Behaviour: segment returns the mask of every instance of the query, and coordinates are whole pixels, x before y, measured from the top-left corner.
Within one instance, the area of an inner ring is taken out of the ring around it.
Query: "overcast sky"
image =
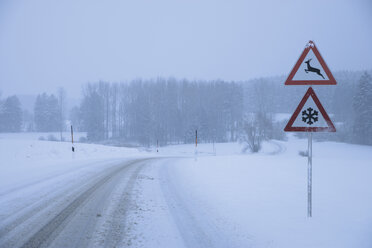
[[[288,75],[309,39],[314,40],[320,52],[332,71],[343,70],[359,70],[372,69],[372,0],[304,1],[258,1],[212,0],[208,1],[196,0],[148,0],[62,0],[0,0],[0,87],[3,97],[12,94],[35,94],[45,91],[54,93],[59,86],[65,87],[70,97],[76,97],[80,95],[81,84],[101,80],[118,82],[138,78],[153,78],[158,76],[194,79],[205,79],[244,80],[264,76]]]

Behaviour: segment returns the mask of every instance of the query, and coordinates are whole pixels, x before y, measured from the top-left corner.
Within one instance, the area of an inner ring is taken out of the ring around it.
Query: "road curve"
[[[114,247],[125,238],[124,226],[125,224],[126,212],[130,205],[132,190],[139,174],[141,170],[151,158],[133,160],[112,165],[102,172],[95,175],[90,178],[74,184],[68,185],[59,192],[50,196],[46,196],[29,206],[25,206],[23,211],[19,211],[14,218],[7,218],[10,220],[0,224],[0,247]]]

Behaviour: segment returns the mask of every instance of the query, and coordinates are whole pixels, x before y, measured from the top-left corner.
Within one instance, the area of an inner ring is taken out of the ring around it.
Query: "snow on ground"
[[[19,187],[28,183],[37,181],[43,178],[68,172],[94,163],[114,161],[135,156],[143,156],[141,152],[133,148],[124,148],[114,147],[92,144],[74,143],[75,153],[71,152],[71,143],[67,142],[45,141],[36,140],[39,134],[28,134],[23,140],[21,134],[7,135],[0,135],[0,156],[1,160],[0,165],[0,194],[13,188]]]
[[[195,151],[199,156],[212,156],[216,155],[220,156],[227,155],[242,155],[242,151],[244,145],[239,143],[214,143],[216,144],[208,143],[198,143],[196,150],[195,145],[189,144],[174,145],[170,146],[160,147],[158,155],[163,156],[177,156],[181,157],[184,156],[186,157],[195,155]],[[281,152],[285,147],[280,144],[276,141],[272,141],[263,143],[261,153],[268,155],[269,154],[275,154]],[[152,148],[151,151],[156,153],[156,148]]]
[[[290,119],[291,115],[290,113],[276,113],[274,116],[274,120],[277,122],[288,121]]]
[[[372,147],[329,142],[313,142],[313,218],[307,218],[307,158],[299,156],[299,151],[306,151],[308,141],[291,136],[288,142],[278,141],[265,142],[259,154],[241,154],[242,146],[237,143],[214,144],[199,144],[195,152],[195,145],[176,145],[159,148],[159,153],[153,148],[151,152],[142,152],[136,149],[76,143],[76,152],[72,155],[70,142],[38,141],[38,135],[25,135],[0,135],[0,227],[17,220],[17,216],[28,209],[26,206],[45,198],[51,199],[66,190],[68,185],[77,185],[81,182],[86,182],[107,170],[112,170],[115,163],[141,157],[159,157],[142,163],[136,174],[128,174],[127,179],[136,175],[130,206],[123,221],[126,228],[122,245],[133,247],[317,247],[372,247],[372,186]],[[121,203],[121,189],[126,183],[120,183],[120,176],[111,182],[113,191]],[[97,224],[99,236],[92,238],[104,243],[103,233],[111,223],[109,219],[103,226]],[[108,205],[108,209],[115,206]]]
[[[103,226],[106,221],[113,223],[113,216],[116,212],[116,208],[121,206],[123,191],[130,180],[131,176],[136,170],[129,162],[141,158],[148,157],[148,154],[132,148],[122,148],[91,144],[76,143],[74,154],[71,150],[71,143],[65,142],[39,141],[29,136],[23,139],[18,135],[7,135],[0,140],[0,247],[21,247],[28,239],[27,247],[40,247],[35,243],[50,237],[47,233],[54,233],[62,223],[68,226],[53,239],[54,247],[73,247],[69,245],[75,242],[76,247],[89,241],[86,237],[95,231],[96,215],[105,209],[105,217],[99,218]],[[115,240],[118,235],[111,234],[119,228],[110,228],[110,237],[107,241]],[[108,232],[104,229],[94,236],[95,242],[100,240],[102,234]],[[117,214],[114,216],[122,220],[122,214]],[[66,216],[67,222],[57,216]],[[48,225],[52,227],[44,228]]]
[[[216,144],[217,156],[206,156],[212,152],[211,144],[202,144],[198,146],[198,156],[159,163],[146,168],[144,172],[147,178],[140,186],[142,193],[138,195],[139,208],[144,210],[135,216],[137,226],[132,235],[137,235],[139,247],[183,247],[372,247],[372,197],[371,177],[372,173],[372,147],[328,142],[313,142],[313,218],[307,218],[307,158],[299,156],[298,151],[307,149],[307,140],[300,140],[293,137],[287,142],[266,143],[264,151],[258,154],[240,154],[240,146],[236,144]],[[187,150],[190,155],[195,146],[182,145],[162,148],[160,152],[173,154],[181,150]]]
[[[41,138],[47,140],[49,136],[52,136],[58,140],[60,140],[60,133],[58,132],[21,132],[19,133],[0,133],[0,140],[3,139],[10,139],[15,140],[13,139],[26,140],[38,140]],[[74,142],[78,142],[80,138],[85,137],[86,137],[86,132],[74,132]],[[62,132],[62,136],[65,141],[71,142],[71,133],[69,132]]]

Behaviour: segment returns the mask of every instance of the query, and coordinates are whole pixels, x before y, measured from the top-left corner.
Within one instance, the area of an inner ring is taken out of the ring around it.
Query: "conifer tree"
[[[361,77],[354,96],[353,102],[354,114],[353,139],[354,142],[360,144],[372,145],[372,78],[366,71]]]

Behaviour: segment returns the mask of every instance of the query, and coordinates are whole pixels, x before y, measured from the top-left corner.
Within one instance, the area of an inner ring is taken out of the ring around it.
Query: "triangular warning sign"
[[[305,132],[335,132],[336,130],[333,124],[325,110],[320,102],[313,89],[310,87],[307,91],[300,103],[291,117],[284,130],[284,131]]]
[[[315,45],[311,40],[309,42],[286,80],[285,85],[336,85],[336,81]]]

